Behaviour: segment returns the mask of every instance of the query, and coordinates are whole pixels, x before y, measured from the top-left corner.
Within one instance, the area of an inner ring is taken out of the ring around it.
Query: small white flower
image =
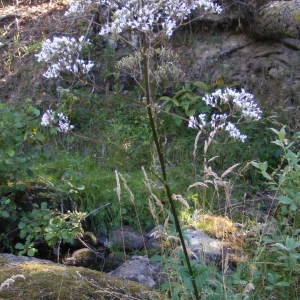
[[[198,128],[197,124],[198,125],[197,119],[193,116],[191,116],[189,117],[188,128]]]
[[[69,120],[68,117],[61,112],[57,113],[54,111],[50,109],[49,108],[43,115],[41,121],[41,125],[47,127],[55,127],[60,132],[67,133],[73,129],[74,129],[74,125],[71,125]]]
[[[232,123],[231,122],[227,122],[225,126],[224,130],[228,132],[230,136],[234,138],[234,139],[238,139],[242,141],[244,143],[247,138],[247,136],[242,134],[241,133],[237,127]]]
[[[46,112],[42,115],[41,124],[41,125],[46,127],[51,125],[53,123],[55,114],[53,111],[54,110],[48,109],[50,110],[46,110]]]

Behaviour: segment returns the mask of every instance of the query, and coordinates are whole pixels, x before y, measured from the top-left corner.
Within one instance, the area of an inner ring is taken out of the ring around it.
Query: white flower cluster
[[[160,29],[169,37],[172,35],[176,27],[191,14],[191,12],[197,8],[202,8],[205,10],[211,10],[220,13],[222,9],[219,5],[210,0],[146,0],[148,1],[132,0],[122,1],[106,0],[104,5],[110,8],[114,7],[116,9],[113,12],[112,21],[101,28],[100,35],[106,35],[112,33],[116,33],[118,34],[127,30],[137,30],[135,31],[150,33],[159,32],[158,29]],[[115,4],[119,2],[119,6]]]
[[[75,1],[71,1],[69,8],[66,11],[64,15],[65,16],[69,17],[70,16],[78,16],[82,15],[86,13],[87,9],[93,5],[100,6],[101,4],[103,5],[107,3],[107,1],[103,0],[73,0]]]
[[[230,108],[230,114],[225,113],[221,114],[213,114],[208,122],[207,115],[202,113],[197,116],[190,116],[189,118],[188,127],[201,130],[205,127],[208,126],[215,130],[223,130],[229,133],[230,136],[243,142],[247,139],[246,135],[242,134],[235,124],[234,124],[228,120],[235,112],[239,111],[244,118],[249,119],[257,120],[261,119],[262,111],[254,100],[254,96],[243,89],[242,88],[241,92],[233,89],[227,88],[223,90],[219,89],[213,93],[209,95],[205,95],[203,99],[207,105],[216,108],[220,108],[224,104],[228,104]]]
[[[73,129],[74,127],[75,126],[71,125],[69,120],[67,116],[60,112],[61,113],[57,113],[51,109],[47,109],[49,110],[46,110],[42,117],[41,121],[41,125],[45,127],[56,127],[59,132],[67,133]]]
[[[68,37],[65,36],[61,37],[54,37],[53,40],[48,39],[43,43],[41,51],[36,55],[38,62],[44,62],[50,65],[47,70],[43,75],[44,77],[49,78],[55,78],[59,76],[61,72],[70,72],[74,74],[81,72],[84,74],[88,73],[95,64],[91,61],[86,61],[79,58],[80,53],[85,45],[89,44],[89,41],[85,40],[83,35],[78,39],[72,37]]]
[[[258,106],[254,99],[254,95],[247,92],[243,89],[240,91],[230,88],[223,89],[225,90],[219,89],[213,93],[209,95],[205,95],[203,99],[208,106],[215,107],[219,107],[224,104],[228,104],[231,108],[232,112],[237,110],[241,112],[242,116],[251,119],[257,120],[261,119],[262,113],[261,109]]]
[[[81,15],[85,13],[86,7],[90,5],[91,4],[91,0],[87,0],[83,1],[73,1],[71,2],[69,7],[66,11],[64,15],[67,16],[72,16]]]
[[[98,6],[102,5],[105,6],[109,7],[110,9],[114,9],[118,7],[117,3],[119,3],[119,5],[125,5],[125,1],[120,1],[102,0],[74,0],[70,2],[70,6],[69,7],[66,11],[64,15],[65,16],[69,17],[70,16],[81,16],[86,13],[87,9],[93,5]]]

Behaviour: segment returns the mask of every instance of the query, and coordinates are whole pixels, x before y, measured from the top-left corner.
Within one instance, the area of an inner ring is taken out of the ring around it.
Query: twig
[[[112,205],[111,203],[107,203],[93,210],[88,214],[86,215],[84,219],[88,218],[90,215],[94,214],[100,210],[104,208]]]

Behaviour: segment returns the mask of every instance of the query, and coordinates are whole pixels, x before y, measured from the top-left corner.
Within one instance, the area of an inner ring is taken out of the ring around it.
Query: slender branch
[[[86,215],[84,219],[88,218],[90,215],[94,214],[104,208],[112,205],[111,203],[107,203],[91,211],[90,213]]]

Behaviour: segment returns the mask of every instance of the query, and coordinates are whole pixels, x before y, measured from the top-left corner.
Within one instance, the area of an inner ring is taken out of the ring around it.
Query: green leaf
[[[281,282],[277,282],[275,285],[275,286],[280,287],[287,287],[291,285],[289,282],[283,281],[279,281]]]
[[[46,210],[48,207],[48,206],[46,202],[42,202],[41,204],[41,208],[42,210]]]
[[[22,250],[24,249],[24,245],[22,243],[18,243],[15,245],[15,249]]]
[[[196,81],[192,83],[193,85],[194,86],[199,88],[205,92],[209,92],[210,89],[208,85],[205,83],[201,81]]]
[[[287,196],[279,196],[278,199],[280,203],[288,205],[292,203],[294,201]]]
[[[5,153],[10,157],[16,156],[15,155],[15,151],[12,149],[9,150]]]
[[[2,211],[4,212],[0,212],[0,217],[6,219],[7,217],[8,219],[10,215],[9,214],[7,211]]]
[[[20,229],[24,229],[26,226],[27,225],[23,222],[20,222],[18,225],[19,230]]]
[[[179,99],[183,96],[189,93],[190,93],[190,91],[185,89],[182,89],[178,91],[174,96],[174,98]]]
[[[174,118],[174,124],[175,122],[176,126],[178,126],[178,127],[182,125],[183,121],[183,120],[178,118]]]
[[[34,248],[30,248],[27,252],[27,255],[30,256],[34,256],[37,251],[38,250]]]
[[[29,106],[28,109],[28,113],[29,113],[37,117],[40,115],[40,110],[39,110],[36,108],[32,106]]]
[[[166,102],[173,101],[173,99],[167,96],[163,96],[158,99],[161,101],[165,101]]]
[[[286,246],[288,249],[289,250],[293,250],[299,247],[300,247],[300,242],[296,241],[295,239],[291,237],[287,237],[286,240]]]
[[[64,232],[63,230],[61,235],[64,240],[68,240],[70,237],[70,236],[69,232],[64,230]]]

